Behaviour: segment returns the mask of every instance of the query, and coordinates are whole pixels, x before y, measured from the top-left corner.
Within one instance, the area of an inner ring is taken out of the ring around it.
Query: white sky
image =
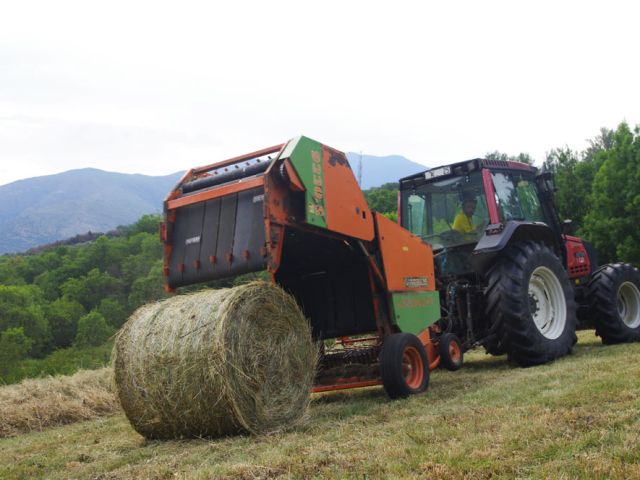
[[[640,2],[506,1],[393,2],[359,1],[227,1],[223,2],[49,1],[0,0],[0,185],[21,178],[86,167],[131,173],[166,174],[266,147],[302,133],[344,151],[359,151],[374,155],[399,154],[429,166],[480,156],[494,148],[513,155],[524,150],[541,162],[547,150],[565,145],[582,150],[601,127],[615,128],[619,122],[640,123]]]

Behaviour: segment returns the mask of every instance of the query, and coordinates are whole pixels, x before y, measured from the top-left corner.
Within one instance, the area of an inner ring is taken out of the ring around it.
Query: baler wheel
[[[588,287],[588,296],[590,300],[590,311],[596,327],[596,334],[602,338],[603,343],[611,344],[640,341],[640,273],[637,268],[625,263],[605,264],[593,274]]]
[[[453,371],[459,370],[463,364],[463,351],[459,339],[455,334],[449,333],[445,333],[440,336],[438,348],[439,348],[440,359],[440,364],[448,370]]]
[[[429,364],[427,354],[420,340],[415,335],[408,333],[397,333],[391,335],[384,340],[380,356],[380,370],[384,388],[391,399],[402,398],[410,395],[422,393],[427,389],[429,381]]]

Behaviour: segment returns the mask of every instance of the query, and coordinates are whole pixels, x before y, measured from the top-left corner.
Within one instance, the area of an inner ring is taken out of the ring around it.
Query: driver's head
[[[464,200],[463,198],[462,209],[464,214],[470,217],[474,214],[476,207],[476,201],[475,197],[471,196],[465,196]]]

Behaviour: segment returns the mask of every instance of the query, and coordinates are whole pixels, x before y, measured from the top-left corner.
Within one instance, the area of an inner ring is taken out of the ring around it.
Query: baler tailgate
[[[169,241],[173,246],[169,266],[168,283],[172,288],[262,270],[266,267],[265,250],[265,228],[263,216],[264,187],[258,187],[182,207],[175,210],[175,220]]]

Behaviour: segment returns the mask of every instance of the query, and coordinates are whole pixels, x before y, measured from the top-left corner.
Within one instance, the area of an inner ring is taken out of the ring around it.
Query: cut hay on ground
[[[35,379],[27,379],[18,384],[0,387],[0,437],[6,437],[34,431],[40,431],[47,427],[67,424],[120,412],[120,406],[113,392],[111,380],[112,375],[110,367],[97,370],[82,370],[73,375]]]
[[[278,287],[264,282],[255,282],[229,289],[204,291],[176,297],[143,307],[134,313],[118,334],[114,347],[113,361],[117,393],[126,414],[135,429],[147,438],[214,437],[244,432],[255,433],[273,432],[291,426],[301,419],[307,408],[317,360],[317,349],[312,340],[309,325],[293,298]]]

